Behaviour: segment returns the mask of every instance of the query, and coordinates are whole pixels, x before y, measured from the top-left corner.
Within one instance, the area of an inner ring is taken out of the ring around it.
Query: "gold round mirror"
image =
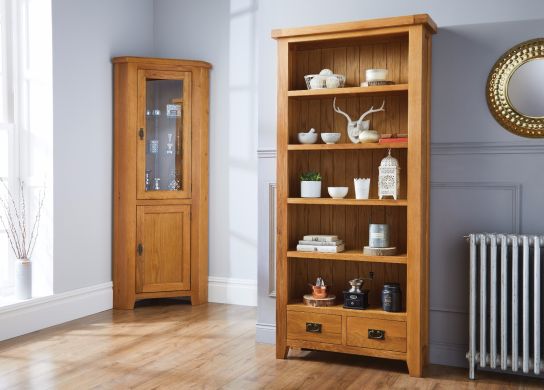
[[[516,135],[535,138],[544,138],[544,38],[539,38],[521,43],[507,51],[494,65],[489,75],[486,88],[486,95],[489,108],[495,119],[505,128]]]

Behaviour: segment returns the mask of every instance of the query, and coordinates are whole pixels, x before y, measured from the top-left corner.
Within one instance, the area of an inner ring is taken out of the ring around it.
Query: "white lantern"
[[[391,156],[391,149],[389,149],[388,155],[384,158],[382,160],[379,167],[378,194],[380,200],[385,196],[392,196],[396,201],[400,191],[400,170],[399,163],[397,159]]]

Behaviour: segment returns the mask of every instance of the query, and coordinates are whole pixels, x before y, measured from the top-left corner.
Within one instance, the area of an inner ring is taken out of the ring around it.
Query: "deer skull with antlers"
[[[333,103],[333,107],[334,111],[345,116],[347,120],[347,132],[348,136],[352,142],[356,144],[360,142],[359,135],[364,131],[369,129],[370,124],[370,120],[363,120],[366,116],[372,113],[383,111],[385,111],[384,107],[385,105],[385,100],[383,101],[382,106],[378,109],[376,109],[372,106],[369,110],[362,114],[360,118],[356,121],[354,121],[344,112],[337,107],[335,103],[337,98],[334,98]]]

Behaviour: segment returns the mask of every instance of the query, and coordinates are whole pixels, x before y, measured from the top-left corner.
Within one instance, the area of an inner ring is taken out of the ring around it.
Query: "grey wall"
[[[54,162],[54,292],[57,293],[111,281],[112,199],[112,76],[111,57],[118,55],[153,55],[153,3],[149,0],[52,0],[53,33]]]
[[[260,1],[257,18],[259,39],[259,156],[259,216],[259,310],[257,330],[258,340],[273,342],[274,302],[269,289],[271,260],[267,231],[275,225],[264,210],[269,209],[270,182],[274,176],[274,162],[276,115],[276,56],[276,44],[270,37],[270,29],[418,13],[429,13],[438,24],[439,30],[433,41],[432,97],[431,252],[430,351],[431,362],[465,366],[464,355],[467,349],[468,268],[466,244],[462,237],[471,231],[544,232],[540,201],[544,196],[544,178],[540,172],[544,159],[544,142],[527,140],[510,134],[496,123],[489,113],[485,100],[484,89],[489,70],[500,55],[515,44],[531,38],[544,36],[544,3],[536,1],[459,1],[455,2],[431,1],[421,2],[391,1],[379,3],[368,1],[339,1],[326,12],[318,12],[324,1],[280,1]]]
[[[512,46],[528,39],[543,36],[544,19],[532,21],[495,23],[442,28],[433,43],[432,129],[431,216],[431,356],[434,361],[465,365],[463,357],[467,345],[468,267],[468,247],[461,237],[470,232],[490,231],[532,233],[544,231],[540,202],[544,197],[544,180],[540,168],[544,162],[544,142],[540,140],[528,140],[511,134],[498,125],[489,113],[485,99],[484,88],[489,71],[499,56]]]
[[[211,0],[201,1],[179,0],[155,0],[155,30],[154,37],[156,56],[205,60],[212,64],[210,94],[210,153],[209,226],[210,232],[209,277],[227,281],[236,279],[255,283],[257,270],[257,162],[256,150],[257,144],[257,108],[255,64],[255,8],[253,0]]]

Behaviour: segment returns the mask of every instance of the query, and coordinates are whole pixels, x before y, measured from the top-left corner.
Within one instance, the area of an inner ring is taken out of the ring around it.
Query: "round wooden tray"
[[[315,298],[310,294],[305,294],[303,298],[304,298],[304,303],[309,306],[318,307],[322,307],[333,306],[335,303],[335,295],[331,294],[325,298]]]
[[[394,85],[395,83],[396,82],[385,80],[377,80],[375,81],[366,81],[361,83],[360,86],[362,87],[375,86],[390,85]]]
[[[367,246],[365,246],[363,250],[363,254],[365,255],[372,256],[392,256],[396,255],[397,251],[397,247],[378,248],[374,248]]]

